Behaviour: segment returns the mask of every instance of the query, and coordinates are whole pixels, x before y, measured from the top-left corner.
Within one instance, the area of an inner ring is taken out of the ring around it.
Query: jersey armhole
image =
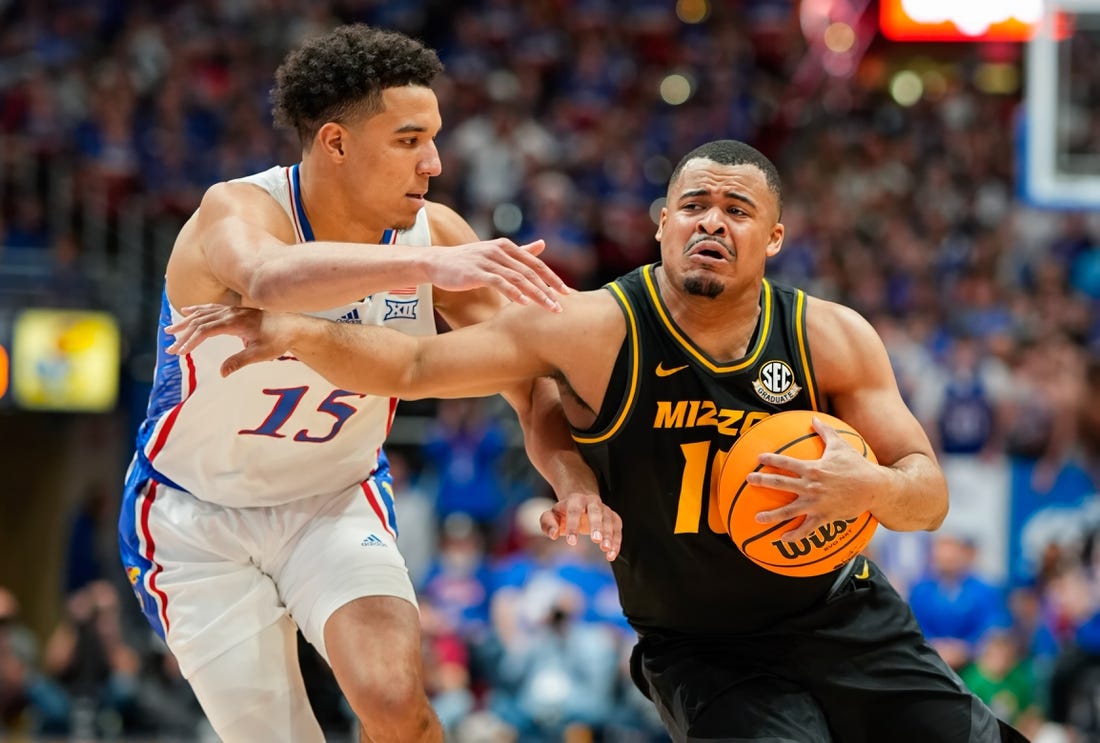
[[[580,444],[595,444],[611,438],[621,427],[633,406],[637,394],[640,362],[640,348],[636,316],[626,296],[616,282],[604,286],[613,295],[625,317],[627,328],[627,333],[617,355],[602,405],[592,426],[584,430],[572,429],[573,440]]]

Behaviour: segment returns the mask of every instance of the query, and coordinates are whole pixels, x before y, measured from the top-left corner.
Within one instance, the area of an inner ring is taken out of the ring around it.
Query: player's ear
[[[782,247],[785,230],[783,223],[777,222],[773,228],[766,249],[766,254],[769,258],[779,253]]]
[[[662,238],[663,228],[665,224],[668,211],[667,207],[662,207],[655,236],[656,241],[660,241]]]
[[[333,122],[327,122],[318,129],[316,141],[324,153],[330,157],[337,160],[341,160],[345,157],[344,148],[344,136],[345,132],[344,127],[337,123]]]

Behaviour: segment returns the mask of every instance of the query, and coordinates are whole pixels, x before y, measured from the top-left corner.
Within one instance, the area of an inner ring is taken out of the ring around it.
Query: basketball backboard
[[[1024,116],[1020,133],[1020,197],[1033,205],[1047,208],[1100,210],[1100,0],[1048,0],[1044,5],[1043,20],[1028,45]]]

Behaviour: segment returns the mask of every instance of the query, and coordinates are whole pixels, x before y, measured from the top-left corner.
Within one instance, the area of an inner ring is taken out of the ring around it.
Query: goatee
[[[717,297],[724,291],[724,285],[716,280],[697,276],[685,276],[683,284],[684,289],[689,295],[699,296],[712,299]]]

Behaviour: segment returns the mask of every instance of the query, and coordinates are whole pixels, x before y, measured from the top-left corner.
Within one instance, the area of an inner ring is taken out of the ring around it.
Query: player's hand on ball
[[[550,509],[544,512],[540,518],[540,525],[543,533],[553,541],[564,534],[568,544],[572,546],[577,544],[577,535],[588,534],[592,542],[597,543],[608,561],[614,560],[620,551],[622,534],[622,518],[605,504],[599,496],[586,493],[572,493],[562,498]]]

